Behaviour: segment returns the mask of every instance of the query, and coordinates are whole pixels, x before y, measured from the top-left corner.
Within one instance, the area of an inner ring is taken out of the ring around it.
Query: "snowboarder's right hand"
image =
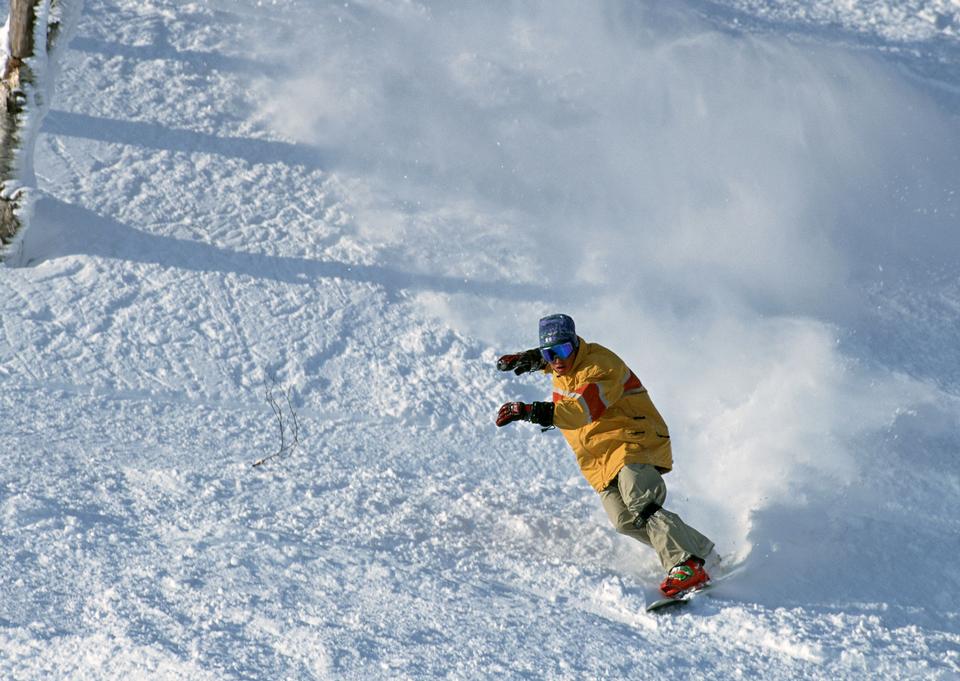
[[[502,405],[499,410],[495,424],[500,427],[512,422],[520,420],[533,422],[547,429],[553,427],[554,411],[554,404],[547,402],[535,402],[531,403],[515,402],[509,402]]]
[[[535,348],[521,353],[511,354],[501,356],[497,361],[497,368],[501,371],[508,371],[513,370],[516,375],[520,375],[527,372],[536,371],[544,368],[546,364],[539,350]]]
[[[502,405],[499,410],[496,421],[496,426],[501,427],[512,422],[520,420],[524,420],[529,421],[532,405],[521,402],[509,402]]]

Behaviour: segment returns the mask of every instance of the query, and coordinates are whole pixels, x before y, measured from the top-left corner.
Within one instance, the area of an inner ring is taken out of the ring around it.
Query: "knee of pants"
[[[636,532],[637,528],[634,521],[634,515],[624,510],[612,524],[617,532],[626,535],[630,535]]]

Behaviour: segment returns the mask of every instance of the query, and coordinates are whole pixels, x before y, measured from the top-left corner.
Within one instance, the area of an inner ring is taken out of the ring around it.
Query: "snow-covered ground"
[[[457,2],[256,0],[87,0],[35,153],[42,197],[16,266],[0,269],[0,679],[738,678],[960,679],[960,232],[960,2],[936,0],[901,2]],[[544,399],[545,378],[497,374],[496,355],[535,345],[537,317],[559,310],[575,316],[581,335],[616,350],[642,378],[671,427],[676,450],[668,505],[710,536],[739,575],[682,609],[652,617],[644,612],[643,587],[661,578],[652,552],[614,533],[561,437],[522,423],[498,431],[492,419],[502,401]],[[300,447],[255,468],[281,441],[265,391],[290,391],[300,427]]]

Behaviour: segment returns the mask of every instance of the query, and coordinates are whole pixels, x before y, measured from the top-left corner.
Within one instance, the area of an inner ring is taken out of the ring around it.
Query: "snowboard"
[[[646,605],[645,611],[652,612],[687,603],[699,595],[710,591],[726,580],[732,578],[743,569],[744,565],[739,565],[711,578],[710,582],[701,588],[672,597],[665,596],[656,586],[647,590]]]
[[[647,612],[651,612],[686,603],[701,594],[710,590],[716,586],[716,582],[711,582],[698,589],[686,592],[676,596],[666,596],[656,588],[654,596],[645,608]]]

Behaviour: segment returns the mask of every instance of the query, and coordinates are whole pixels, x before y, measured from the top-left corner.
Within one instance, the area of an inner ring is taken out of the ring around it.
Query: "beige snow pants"
[[[600,493],[602,504],[616,530],[654,548],[664,569],[668,571],[677,564],[684,562],[691,557],[706,558],[713,548],[714,543],[696,530],[683,522],[679,516],[662,508],[655,512],[640,528],[635,525],[641,511],[651,502],[661,507],[666,498],[666,488],[662,477],[655,467],[648,464],[625,464],[610,486]]]

